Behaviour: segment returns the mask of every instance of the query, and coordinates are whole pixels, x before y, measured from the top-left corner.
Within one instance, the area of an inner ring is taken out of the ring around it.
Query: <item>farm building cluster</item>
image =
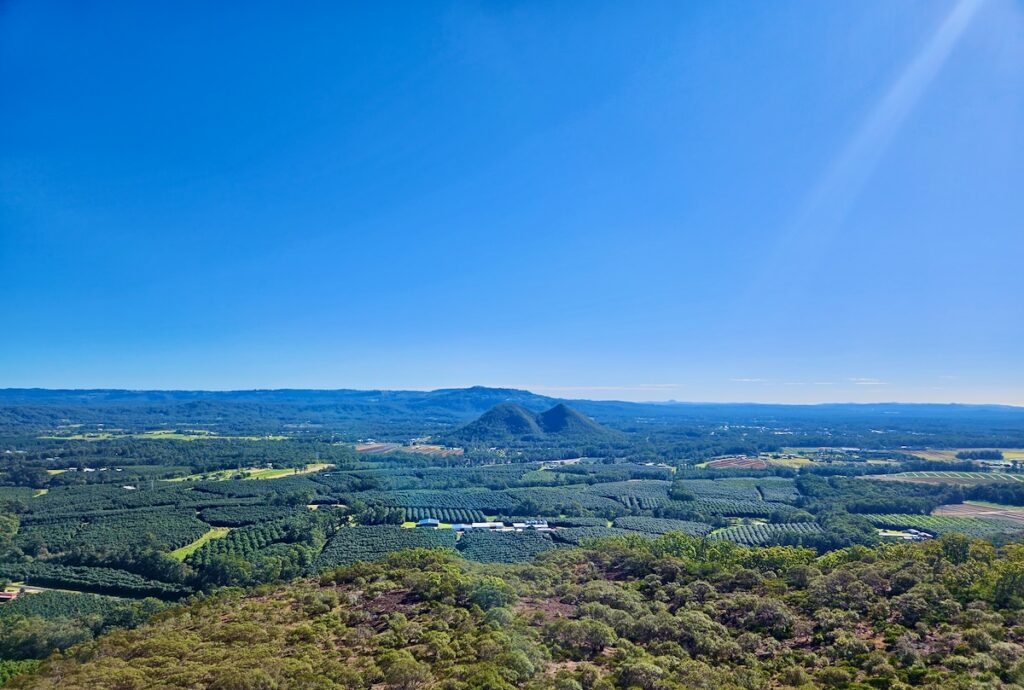
[[[501,521],[464,523],[456,523],[451,526],[456,532],[479,531],[512,532],[534,531],[541,532],[550,532],[555,530],[544,520],[528,520],[521,522],[513,522],[509,525]],[[441,524],[439,520],[431,518],[427,518],[417,521],[416,528],[439,528]]]

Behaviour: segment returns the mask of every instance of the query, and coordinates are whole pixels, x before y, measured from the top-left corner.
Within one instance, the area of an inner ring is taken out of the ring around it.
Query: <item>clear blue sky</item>
[[[1024,4],[1020,0],[792,2],[513,2],[303,3],[160,3],[7,1],[0,9],[0,386],[175,388],[520,386],[569,397],[754,401],[892,400],[1024,403]]]

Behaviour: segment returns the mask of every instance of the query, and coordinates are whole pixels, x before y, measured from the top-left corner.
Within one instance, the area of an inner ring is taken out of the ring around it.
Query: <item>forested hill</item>
[[[564,403],[560,403],[542,413],[534,413],[522,406],[512,403],[502,403],[489,410],[476,420],[444,437],[445,441],[450,444],[480,443],[489,444],[530,440],[537,441],[551,440],[580,442],[584,443],[611,440],[620,435],[600,425]]]
[[[924,544],[849,549],[818,557],[808,549],[785,547],[752,549],[675,534],[653,539],[622,537],[601,542],[591,549],[550,549],[534,563],[512,566],[472,564],[440,551],[404,551],[380,563],[361,563],[283,587],[209,597],[132,631],[118,631],[50,659],[37,674],[13,679],[10,687],[28,689],[176,688],[370,690],[687,690],[695,688],[807,688],[862,689],[1019,688],[1024,680],[1023,553],[1018,545],[1000,550],[956,535]]]

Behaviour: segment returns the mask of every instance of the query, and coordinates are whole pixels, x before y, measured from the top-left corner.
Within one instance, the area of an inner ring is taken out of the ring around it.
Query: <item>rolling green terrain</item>
[[[318,412],[338,426],[330,430],[293,421],[345,396],[269,395],[261,416],[238,416],[261,395],[152,394],[145,406],[131,395],[3,393],[18,401],[0,409],[0,507],[0,577],[18,599],[0,603],[0,675],[20,687],[624,688],[731,687],[1012,687],[1021,680],[1018,652],[1023,580],[1018,578],[1024,524],[1011,509],[1024,505],[1024,476],[1015,464],[988,465],[997,447],[1020,448],[1023,435],[1007,411],[900,409],[905,418],[880,443],[875,409],[758,411],[741,424],[730,406],[689,411],[623,404],[586,409],[506,390],[474,389],[423,394],[378,394],[378,421],[388,420],[386,437],[363,437],[369,401],[353,395],[350,408]],[[166,420],[190,409],[177,431],[143,426],[152,414]],[[463,453],[407,453],[414,443],[457,445]],[[907,451],[905,433],[932,439],[939,450]],[[196,432],[212,408],[219,415],[215,430]],[[141,633],[127,633],[166,609]],[[55,650],[66,656],[35,669]],[[73,415],[47,428],[51,414]]]
[[[1021,593],[1024,553],[1019,546],[998,553],[988,544],[952,538],[927,544],[838,551],[821,557],[799,548],[752,549],[680,536],[609,539],[597,549],[545,550],[532,565],[476,565],[441,551],[411,550],[374,564],[358,564],[280,587],[211,598],[176,611],[134,631],[109,635],[78,648],[73,657],[46,662],[37,674],[16,679],[10,687],[73,690],[150,687],[386,689],[434,688],[507,690],[749,688],[794,687],[867,688],[1017,687],[1024,678]]]

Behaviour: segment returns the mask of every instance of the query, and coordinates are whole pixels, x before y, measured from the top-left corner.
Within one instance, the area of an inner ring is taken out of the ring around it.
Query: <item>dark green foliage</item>
[[[998,450],[970,450],[968,451],[961,451],[956,454],[956,458],[963,460],[1003,460],[1004,456],[1002,452]]]
[[[607,429],[565,404],[559,404],[539,414],[515,403],[502,403],[487,411],[476,420],[446,435],[443,440],[449,445],[470,444],[484,445],[538,443],[546,444],[565,443],[587,444],[623,440],[618,432]]]
[[[156,599],[135,600],[94,594],[56,591],[45,591],[37,594],[24,594],[14,601],[0,605],[0,620],[36,617],[51,619],[68,618],[98,618],[104,621],[104,625],[128,626],[137,624],[139,618],[144,618],[163,608],[166,604]]]
[[[712,499],[720,499],[742,501],[758,501],[763,500],[756,484],[748,480],[738,479],[720,479],[718,480],[678,480],[675,484],[674,489],[694,496],[695,500]]]
[[[450,529],[408,528],[385,526],[367,526],[340,529],[335,533],[313,565],[314,571],[320,571],[364,560],[368,561],[379,560],[391,552],[415,548],[455,548],[456,538],[454,531]]]
[[[965,490],[964,495],[965,499],[993,502],[994,503],[1017,506],[1024,506],[1024,482],[993,482],[980,484]]]
[[[0,486],[0,505],[4,505],[10,503],[23,503],[32,499],[36,492],[35,489],[24,487],[18,487]]]
[[[1024,554],[1019,546],[997,551],[987,544],[952,538],[921,544],[848,549],[817,558],[811,550],[786,547],[750,548],[674,534],[656,539],[624,537],[607,541],[592,550],[550,549],[533,564],[472,564],[435,551],[416,550],[326,573],[315,582],[296,582],[277,591],[209,598],[143,628],[90,642],[73,655],[48,662],[34,678],[14,681],[14,687],[55,690],[133,687],[212,687],[351,690],[428,688],[554,690],[830,687],[863,690],[869,688],[1012,688],[1017,684],[1024,652],[1022,581]]]
[[[128,597],[152,597],[164,599],[174,599],[182,597],[190,591],[187,587],[152,580],[130,572],[108,568],[80,566],[68,566],[43,562],[0,564],[0,576],[12,580],[23,581],[30,585],[66,589]]]
[[[911,514],[866,514],[862,517],[880,527],[903,529],[912,528],[937,536],[954,533],[980,538],[1019,534],[1024,531],[1024,523],[1010,521],[951,516],[938,516]]]
[[[86,548],[97,551],[121,550],[144,546],[149,546],[168,551],[191,543],[208,531],[208,525],[196,518],[194,512],[165,508],[143,510],[96,515],[83,520],[70,517],[55,517],[37,521],[27,518],[15,541],[18,546],[31,555],[37,555],[44,550],[50,554],[64,553],[76,548]]]
[[[624,507],[620,502],[588,492],[582,491],[588,487],[584,485],[579,487],[543,487],[511,489],[501,493],[507,496],[515,514],[520,514],[584,516],[591,514],[614,516],[624,512]]]
[[[209,525],[219,526],[236,527],[279,520],[294,514],[298,511],[309,510],[304,506],[298,507],[259,505],[244,505],[242,506],[226,506],[206,508],[200,512],[200,518]]]
[[[712,527],[708,524],[689,521],[636,516],[626,516],[615,519],[613,525],[618,528],[658,535],[673,532],[679,532],[693,536],[705,535],[711,531]]]
[[[768,478],[758,480],[755,485],[764,500],[768,501],[792,503],[797,500],[800,496],[793,480],[781,478],[775,479]]]
[[[372,505],[381,505],[405,508],[416,508],[480,510],[493,513],[506,512],[515,505],[514,499],[505,492],[498,492],[485,489],[464,489],[452,491],[439,491],[435,490],[386,492],[382,491],[370,491],[346,497],[349,504],[357,500]]]
[[[745,546],[761,546],[773,544],[799,544],[803,538],[813,535],[818,535],[822,534],[822,528],[814,523],[768,524],[762,523],[755,523],[730,527],[711,534],[712,539],[726,540]]]
[[[249,526],[233,530],[225,537],[209,541],[195,551],[185,561],[197,569],[202,569],[213,557],[224,555],[236,556],[243,559],[248,559],[257,551],[275,542],[282,541],[288,536],[291,524],[287,519],[274,522]]]
[[[599,482],[609,482],[624,481],[632,479],[646,479],[667,480],[672,477],[672,468],[653,465],[646,465],[630,463],[604,464],[586,463],[559,465],[549,471],[576,476],[588,481]]]
[[[854,513],[871,513],[910,512],[926,514],[942,503],[958,502],[962,491],[957,487],[882,481],[872,481],[841,476],[827,478],[802,474],[796,481],[796,485],[803,497],[799,503],[812,511],[842,508]]]
[[[330,499],[327,487],[306,475],[287,476],[271,480],[254,480],[236,479],[202,482],[195,485],[198,494],[212,494],[228,497],[244,497],[261,499],[265,501],[291,504],[312,503],[318,496]]]
[[[557,542],[573,545],[580,545],[591,540],[602,539],[630,534],[644,536],[653,536],[645,533],[610,527],[574,527],[570,528],[561,528],[551,534]]]
[[[415,521],[431,518],[447,523],[464,523],[481,522],[485,520],[484,514],[481,510],[450,508],[432,508],[416,507],[405,509],[405,514],[408,520]]]
[[[481,531],[468,531],[458,541],[457,547],[461,555],[468,559],[488,563],[509,563],[530,561],[537,555],[558,546],[549,536],[534,531],[510,532]]]

